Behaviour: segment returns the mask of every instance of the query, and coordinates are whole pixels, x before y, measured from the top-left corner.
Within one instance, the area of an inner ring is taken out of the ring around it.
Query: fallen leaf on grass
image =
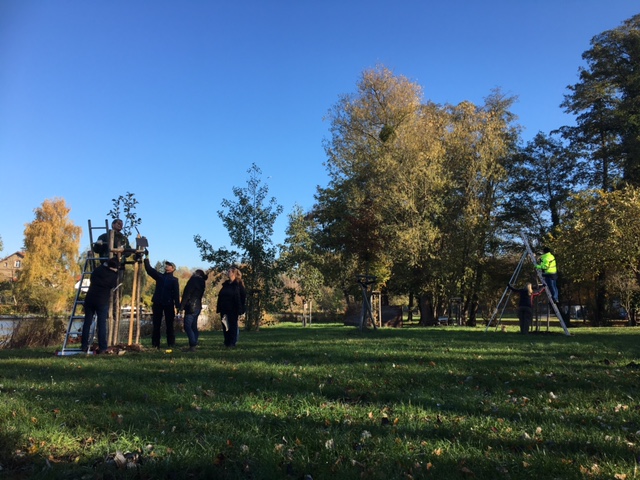
[[[463,466],[460,470],[463,474],[471,477],[475,477],[475,475],[473,471],[472,471],[468,468]]]

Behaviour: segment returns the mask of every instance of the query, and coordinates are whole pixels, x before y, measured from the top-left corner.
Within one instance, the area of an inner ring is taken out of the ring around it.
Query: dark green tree
[[[595,36],[591,41],[591,48],[581,55],[587,64],[579,70],[579,82],[568,87],[570,91],[561,106],[569,113],[576,115],[577,126],[573,127],[563,127],[563,132],[583,153],[588,162],[584,171],[588,176],[587,181],[590,186],[607,191],[617,187],[619,176],[627,184],[640,186],[640,67],[640,15],[635,15],[618,27]]]
[[[558,136],[548,135],[540,132],[523,147],[519,148],[516,154],[506,162],[508,181],[504,189],[504,201],[501,216],[505,230],[510,234],[518,237],[523,230],[530,237],[541,239],[546,237],[561,221],[564,203],[571,193],[575,193],[578,182],[576,178],[576,155],[569,145]]]
[[[230,251],[223,248],[215,249],[198,235],[193,238],[200,251],[202,259],[211,262],[215,271],[228,266],[239,258],[247,292],[247,309],[246,326],[247,330],[259,328],[264,310],[269,308],[280,297],[274,294],[279,282],[279,272],[276,267],[276,256],[277,250],[272,241],[274,223],[283,210],[274,197],[268,198],[268,188],[261,180],[261,170],[255,163],[248,170],[249,177],[246,188],[233,187],[234,200],[224,199],[221,204],[223,208],[217,212],[228,232],[232,244],[238,248],[240,252]]]

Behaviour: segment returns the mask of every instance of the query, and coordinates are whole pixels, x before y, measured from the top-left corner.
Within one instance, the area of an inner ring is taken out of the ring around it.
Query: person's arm
[[[240,307],[240,315],[242,315],[246,313],[246,291],[243,285],[239,284]]]
[[[173,295],[173,302],[176,310],[179,314],[180,308],[180,294],[179,281],[177,278],[173,277],[174,278]]]
[[[191,298],[193,294],[193,283],[192,279],[189,279],[183,291],[182,298],[180,305],[180,311],[184,311]]]
[[[508,289],[510,289],[512,291],[516,292],[519,290],[513,287],[509,284],[507,285]]]
[[[143,263],[146,273],[150,276],[155,280],[158,280],[161,276],[161,274],[156,270],[152,267],[151,268],[150,263],[148,258],[149,257],[145,258]]]

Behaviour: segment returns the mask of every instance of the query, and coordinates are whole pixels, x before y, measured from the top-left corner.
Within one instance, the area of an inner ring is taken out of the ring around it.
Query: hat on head
[[[119,264],[119,263],[116,257],[111,257],[113,258],[109,258],[107,262],[107,266],[110,268],[118,268]]]
[[[175,264],[169,261],[165,261],[165,266],[170,266],[174,268],[175,270],[176,268]]]

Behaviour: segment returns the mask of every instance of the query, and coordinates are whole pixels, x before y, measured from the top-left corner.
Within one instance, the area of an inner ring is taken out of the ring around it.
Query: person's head
[[[549,247],[544,247],[543,249],[543,253],[550,253],[551,251]]]
[[[118,270],[119,265],[118,261],[116,257],[111,257],[113,258],[108,259],[107,263],[107,267],[113,270]]]
[[[241,281],[242,276],[240,271],[236,266],[232,266],[228,269],[227,274],[231,282],[236,281]]]
[[[165,261],[165,273],[173,273],[175,270],[176,269],[175,264],[169,261]]]
[[[205,279],[206,281],[207,277],[207,276],[204,271],[200,269],[196,269],[194,273],[195,276],[201,277]]]
[[[530,295],[534,294],[533,293],[532,283],[526,283],[525,287]]]
[[[118,232],[120,232],[123,228],[123,221],[120,219],[114,219],[112,222],[112,229]]]

